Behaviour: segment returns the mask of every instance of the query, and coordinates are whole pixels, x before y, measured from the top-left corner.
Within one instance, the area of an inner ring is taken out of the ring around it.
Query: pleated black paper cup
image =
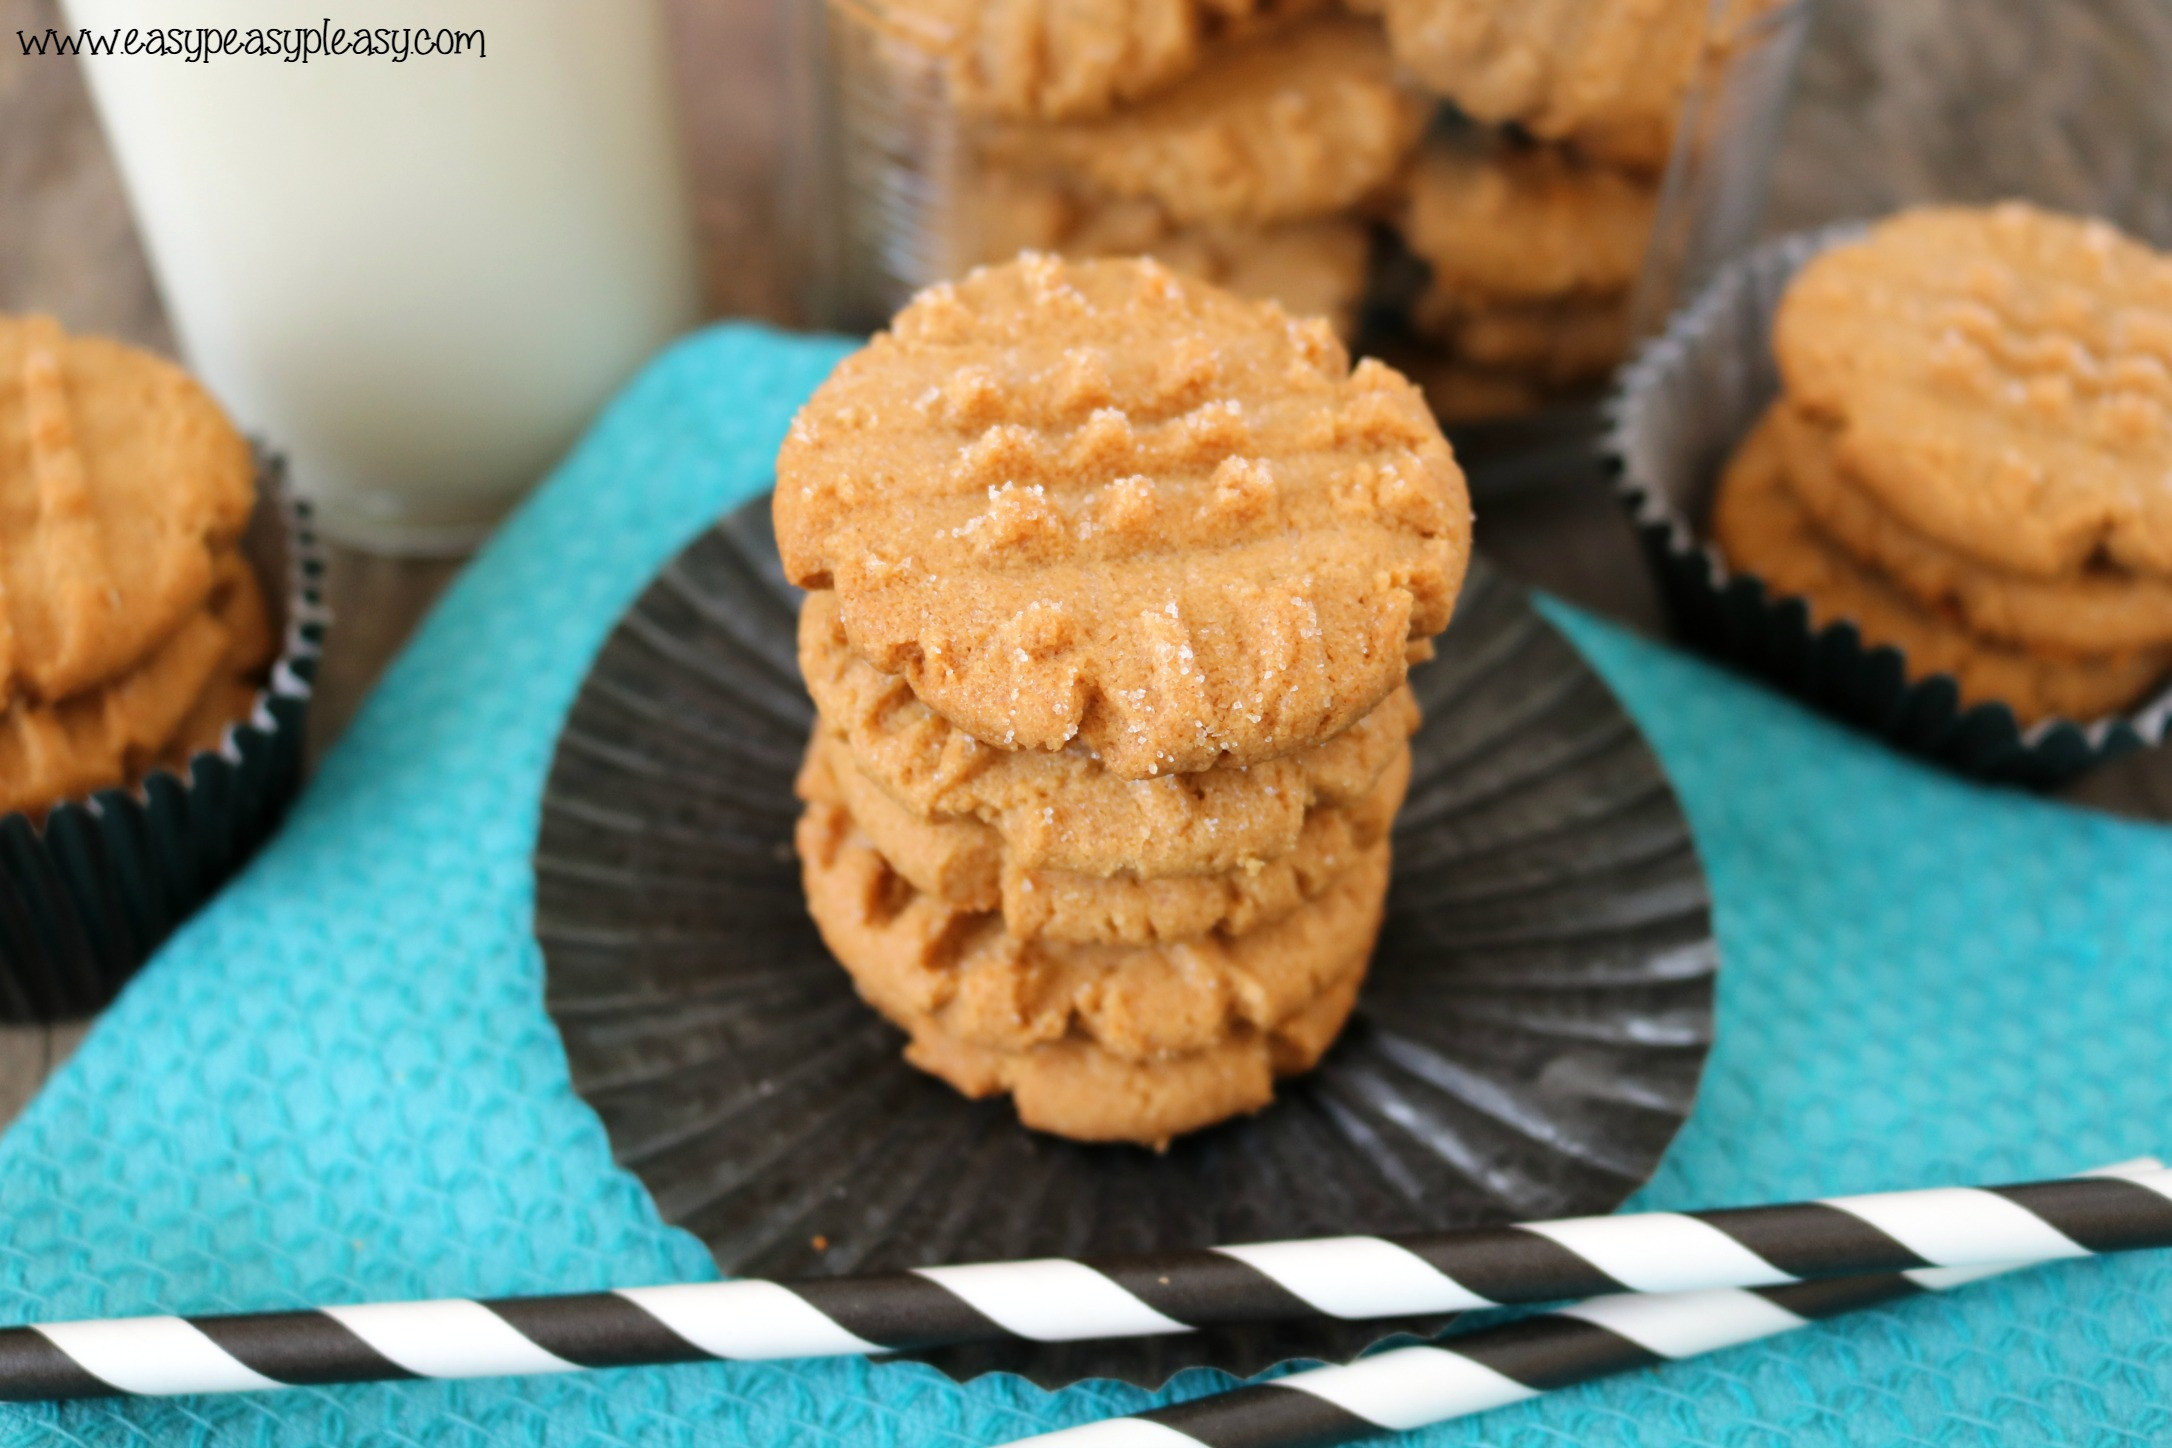
[[[535,867],[547,1006],[565,1041],[575,1088],[600,1116],[616,1158],[648,1187],[663,1217],[703,1239],[726,1274],[790,1278],[961,1262],[1147,1251],[1342,1233],[1413,1231],[1608,1211],[1648,1179],[1690,1108],[1711,1038],[1715,956],[1704,880],[1683,814],[1654,755],[1605,685],[1512,583],[1478,563],[1436,660],[1412,672],[1425,721],[1414,741],[1414,780],[1395,833],[1395,872],[1385,925],[1352,1024],[1316,1071],[1285,1083],[1262,1113],[1177,1139],[1167,1152],[1066,1141],[1022,1128],[1008,1100],[971,1101],[903,1063],[904,1037],[861,1002],[808,919],[792,845],[794,775],[814,717],[795,662],[797,594],[778,565],[765,496],[695,543],[664,570],[607,640],[569,715],[546,788]],[[929,1356],[959,1378],[1003,1368],[1052,1386],[1101,1375],[1153,1386],[1193,1364],[1249,1373],[1294,1356],[1344,1360],[1395,1331],[1438,1323],[1269,1324],[1118,1342],[974,1347]]]
[[[1972,777],[2042,789],[2054,787],[2107,759],[2162,739],[2172,712],[2172,684],[2131,712],[2085,721],[2052,718],[2024,727],[2008,704],[1992,701],[1963,709],[1956,680],[1942,673],[1911,681],[1900,649],[1866,644],[1853,624],[1842,621],[1816,630],[1804,599],[1771,593],[1757,577],[1732,573],[1705,533],[1710,505],[1726,462],[1782,388],[1771,346],[1771,323],[1789,279],[1820,251],[1864,235],[1864,225],[1853,223],[1777,240],[1731,264],[1628,368],[1612,405],[1605,450],[1681,639],[1768,680],[1822,710],[1916,754]]]
[[[50,1023],[88,1016],[106,1005],[179,923],[214,894],[276,826],[299,786],[305,721],[320,647],[328,621],[322,598],[323,560],[310,526],[308,506],[288,495],[279,458],[258,453],[258,501],[242,543],[282,637],[281,651],[247,718],[228,726],[217,749],[195,753],[182,774],[161,766],[134,788],[115,788],[58,804],[39,825],[19,811],[0,817],[0,1024]]]

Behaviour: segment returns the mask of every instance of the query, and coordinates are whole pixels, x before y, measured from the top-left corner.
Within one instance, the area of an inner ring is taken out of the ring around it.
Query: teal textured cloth
[[[701,1245],[662,1223],[569,1086],[562,1050],[543,1011],[528,859],[556,731],[596,648],[654,570],[723,510],[760,490],[792,409],[841,354],[843,344],[732,326],[689,338],[651,366],[461,579],[378,689],[273,846],[148,969],[0,1143],[0,1322],[167,1311],[243,1311],[339,1301],[576,1290],[713,1276]],[[1714,888],[1723,958],[1720,1032],[1696,1113],[1638,1206],[1681,1207],[2054,1174],[2166,1147],[2172,1112],[2172,835],[1945,778],[1695,661],[1558,606],[1551,614],[1622,695],[1664,758],[1691,816]],[[2172,1261],[2155,1254],[2050,1268],[1515,1407],[1413,1441],[1505,1445],[2123,1443],[2172,1440]],[[451,1384],[411,1383],[151,1402],[0,1406],[0,1443],[985,1443],[1146,1405],[1145,1393],[1103,1382],[1051,1394],[1005,1377],[958,1386],[921,1365],[856,1362],[699,1366]],[[1195,1371],[1171,1391],[1196,1396],[1228,1380]]]

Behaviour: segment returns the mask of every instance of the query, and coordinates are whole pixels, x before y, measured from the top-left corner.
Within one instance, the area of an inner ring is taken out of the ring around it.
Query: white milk
[[[597,408],[655,348],[696,320],[698,300],[691,227],[656,0],[332,0],[313,8],[282,0],[63,0],[74,26],[334,26],[482,29],[484,56],[313,57],[305,64],[234,55],[194,64],[172,57],[99,57],[84,63],[187,361],[246,428],[285,450],[327,533],[390,551],[454,551],[472,545],[568,445]]]

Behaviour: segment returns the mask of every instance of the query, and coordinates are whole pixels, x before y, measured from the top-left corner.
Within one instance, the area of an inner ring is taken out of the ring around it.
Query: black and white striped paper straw
[[[1434,1344],[1394,1349],[1342,1366],[1321,1368],[1131,1417],[1105,1420],[1014,1442],[1005,1448],[1325,1448],[1386,1433],[1407,1431],[1527,1400],[1548,1391],[1627,1371],[1650,1367],[1788,1332],[1818,1320],[2038,1264],[2016,1263],[1972,1268],[1939,1268],[1745,1290],[1723,1289],[1600,1298]]]
[[[1061,1259],[924,1268],[909,1272],[782,1283],[750,1279],[547,1297],[373,1304],[247,1315],[115,1319],[0,1328],[0,1400],[201,1393],[415,1377],[460,1378],[666,1363],[868,1354],[992,1340],[1067,1341],[1183,1332],[1205,1326],[1326,1316],[1359,1321],[1619,1293],[1772,1288],[1818,1279],[2061,1258],[2172,1244],[2172,1173],[2150,1160],[2088,1179],[1836,1198],[1786,1206],[1589,1218],[1394,1238],[1351,1236],[1081,1261]]]
[[[2040,1264],[2016,1260],[1972,1266],[1936,1267],[1751,1288],[1720,1288],[1598,1298],[1433,1344],[1406,1347],[1165,1408],[1017,1440],[1003,1448],[1323,1448],[1389,1433],[1413,1430],[1534,1398],[1548,1391],[1642,1368],[1653,1367],[1795,1330],[1820,1320]],[[2160,1162],[2146,1158],[2084,1173],[2084,1179],[2145,1179],[2163,1175]]]

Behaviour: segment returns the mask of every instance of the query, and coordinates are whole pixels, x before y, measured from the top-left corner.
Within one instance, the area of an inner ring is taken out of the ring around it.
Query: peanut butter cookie
[[[1792,490],[1820,527],[1850,551],[1884,572],[1927,607],[1959,618],[1974,632],[2018,644],[2063,652],[2100,653],[2172,645],[2172,580],[2135,574],[2099,565],[2064,578],[2043,578],[1988,565],[1936,541],[1887,510],[1839,461],[1833,430],[1780,403],[1775,418]]]
[[[1446,426],[1492,421],[1530,414],[1548,405],[1549,391],[1530,378],[1511,373],[1479,368],[1446,355],[1398,357],[1397,361],[1421,388],[1435,416]]]
[[[1420,329],[1446,345],[1461,362],[1475,369],[1523,377],[1543,389],[1568,389],[1602,380],[1620,364],[1628,349],[1629,330],[1626,298],[1478,305],[1436,289],[1421,298],[1413,318]]]
[[[1273,1078],[1310,1071],[1339,1034],[1353,1008],[1361,981],[1354,977],[1337,984],[1268,1033],[1246,1029],[1202,1050],[1143,1061],[1117,1055],[1088,1040],[1062,1040],[1015,1053],[993,1051],[961,1040],[927,1017],[898,1023],[912,1035],[905,1059],[971,1098],[1010,1093],[1022,1123],[1037,1130],[1085,1141],[1127,1141],[1161,1150],[1175,1137],[1265,1107],[1272,1100]]]
[[[233,635],[222,618],[207,607],[190,615],[144,660],[109,683],[49,706],[22,700],[0,712],[0,816],[18,810],[37,816],[57,802],[134,782],[181,729],[195,704],[221,677]]]
[[[1955,677],[1963,707],[1991,701],[2005,702],[2025,726],[2054,716],[2086,721],[2131,705],[2172,670],[2172,648],[2070,656],[2035,653],[1984,639],[1922,604],[1821,532],[1789,486],[1780,432],[1769,415],[1746,441],[1724,474],[1714,508],[1711,533],[1734,571],[1760,578],[1774,595],[1804,598],[1817,629],[1842,621],[1853,623],[1867,646],[1893,646],[1903,654],[1911,680],[1943,673]]]
[[[1452,99],[1467,116],[1489,123],[1514,123],[1547,140],[1567,141],[1611,163],[1657,173],[1667,162],[1677,118],[1701,52],[1709,0],[1385,0],[1384,13],[1395,56],[1430,88]]]
[[[1079,198],[1052,181],[996,171],[980,174],[957,218],[956,271],[1010,260],[1021,251],[1051,251],[1073,259],[1150,255],[1180,274],[1218,285],[1248,299],[1276,301],[1293,314],[1325,316],[1343,338],[1353,336],[1367,285],[1372,241],[1363,222],[1345,216],[1259,227],[1216,225],[1179,227],[1159,204],[1147,200],[1100,202]]]
[[[1790,397],[1803,411],[1835,429],[1839,461],[1885,510],[1953,550],[2012,571],[2068,579],[2095,562],[2172,579],[2172,311],[2172,259],[2099,222],[2010,203],[1991,208],[1935,207],[1902,214],[1815,258],[1791,283],[1774,320],[1774,349]]]
[[[933,713],[898,676],[883,674],[851,652],[836,624],[836,596],[825,591],[807,595],[798,635],[801,671],[823,719],[860,771],[914,816],[931,821],[971,821],[995,827],[1002,855],[1023,870],[1149,878],[1220,874],[1257,867],[1297,848],[1308,809],[1358,806],[1374,795],[1383,775],[1403,755],[1420,719],[1408,686],[1399,688],[1346,732],[1289,756],[1256,764],[1134,781],[1110,775],[1079,746],[1051,752],[992,749]]]
[[[1205,1048],[1242,1026],[1270,1029],[1352,973],[1361,973],[1377,929],[1388,880],[1388,848],[1383,840],[1306,908],[1244,936],[1140,947],[1016,940],[993,914],[965,911],[914,890],[879,854],[841,808],[810,803],[796,835],[810,911],[832,949],[869,1001],[894,1019],[931,1014],[955,1035],[994,1050],[1020,1050],[1076,1034],[1137,1060]]]
[[[1215,284],[1247,299],[1276,302],[1293,315],[1325,317],[1343,338],[1354,335],[1367,284],[1371,242],[1366,226],[1354,219],[1334,218],[1254,228],[1209,225],[1166,229],[1153,236],[1139,236],[1138,214],[1150,209],[1145,202],[1099,208],[1087,214],[1061,250],[1075,257],[1151,256],[1182,275]]]
[[[917,889],[964,910],[1001,911],[1007,932],[1020,939],[1137,945],[1175,942],[1216,934],[1239,936],[1279,919],[1321,894],[1337,875],[1387,834],[1407,787],[1410,769],[1407,748],[1359,805],[1308,810],[1297,843],[1290,852],[1218,874],[1149,878],[1021,868],[1004,858],[1000,833],[974,819],[923,820],[899,804],[860,771],[838,739],[818,729],[799,781],[801,799],[843,806],[890,865]]]
[[[994,915],[965,912],[914,890],[865,839],[844,809],[813,802],[800,820],[796,836],[810,910],[828,945],[869,1003],[913,1035],[920,1051],[907,1057],[932,1070],[944,1043],[1012,1060],[1056,1047],[1090,1045],[1105,1056],[1141,1066],[1175,1067],[1247,1041],[1259,1082],[1271,1077],[1277,1028],[1294,1027],[1298,1042],[1324,1041],[1304,1018],[1308,1008],[1352,994],[1369,958],[1387,885],[1387,845],[1381,842],[1311,905],[1234,941],[1214,939],[1164,946],[1058,945],[1012,939]],[[1107,1138],[1155,1141],[1182,1130],[1172,1113],[1158,1112]],[[1194,1125],[1266,1103],[1255,1091],[1210,1093],[1215,1109],[1199,1109]],[[938,1072],[972,1094],[1018,1088],[1023,1076],[998,1069],[993,1077]]]
[[[837,621],[849,646],[959,728],[1000,749],[1060,750],[1078,740],[1111,772],[1130,779],[1273,759],[1338,735],[1402,684],[1410,645],[1446,627],[1468,557],[1471,513],[1462,475],[1416,387],[1371,359],[1352,368],[1332,329],[1179,277],[1154,261],[1065,262],[1032,256],[923,293],[865,348],[844,361],[801,410],[780,453],[773,513],[786,573],[804,588],[835,588]]]
[[[0,707],[18,696],[39,704],[66,699],[131,670],[200,608],[212,589],[214,556],[238,537],[253,504],[253,469],[248,447],[207,394],[171,363],[105,338],[67,336],[49,317],[0,318]]]
[[[945,103],[968,115],[1017,120],[1054,120],[1092,117],[1140,100],[1192,73],[1218,43],[1251,34],[1324,5],[1325,0],[829,0],[837,22],[853,32],[887,40],[885,60],[910,76],[927,71]]]
[[[1401,229],[1408,247],[1430,267],[1434,291],[1451,299],[1534,302],[1624,296],[1635,280],[1648,245],[1657,195],[1651,183],[1564,154],[1561,150],[1467,132],[1429,140],[1412,173]]]
[[[181,774],[189,758],[197,752],[219,749],[228,726],[248,718],[264,685],[266,672],[278,653],[279,643],[255,570],[236,552],[227,552],[218,561],[210,608],[227,632],[227,646],[216,672],[161,750],[159,762]]]
[[[1109,200],[1151,199],[1179,225],[1228,224],[1255,226],[1328,216],[1372,199],[1392,183],[1421,135],[1428,106],[1399,84],[1378,24],[1346,16],[1320,16],[1227,49],[1179,85],[1099,121],[1002,129],[985,138],[984,153],[989,163],[1054,176],[1084,194]]]

